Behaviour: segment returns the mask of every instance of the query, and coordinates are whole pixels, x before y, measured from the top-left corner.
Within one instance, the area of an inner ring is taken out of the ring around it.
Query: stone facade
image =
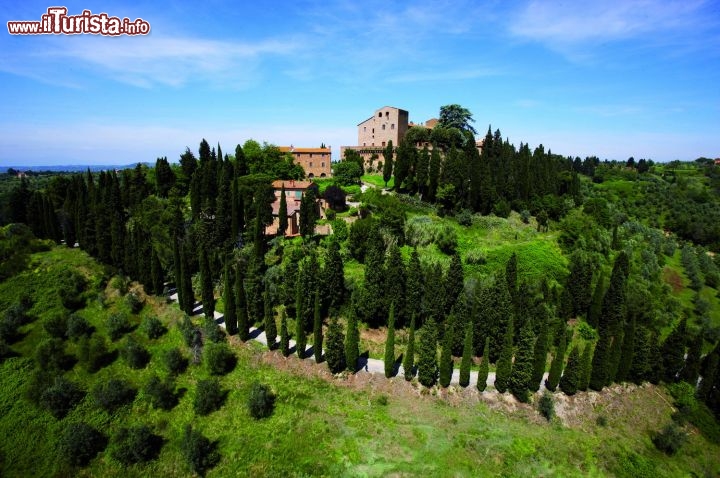
[[[297,164],[301,165],[305,172],[307,178],[323,178],[332,176],[331,161],[331,148],[299,148],[292,146],[280,146],[279,150],[284,153],[291,154]]]
[[[393,107],[386,106],[379,109],[369,118],[358,125],[358,146],[367,147],[377,147],[384,148],[390,140],[396,147],[407,131],[409,122],[409,115],[408,111]]]

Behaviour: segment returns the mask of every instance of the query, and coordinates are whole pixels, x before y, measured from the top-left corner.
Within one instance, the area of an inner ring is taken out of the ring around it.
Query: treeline
[[[305,195],[301,226],[305,241],[269,240],[264,231],[272,220],[271,207],[274,197],[270,183],[288,162],[271,147],[250,143],[236,148],[233,159],[201,141],[198,158],[187,149],[176,168],[160,157],[153,171],[145,168],[63,178],[65,197],[49,196],[34,203],[56,215],[58,230],[46,227],[27,209],[17,217],[30,224],[39,236],[75,243],[104,263],[144,283],[148,291],[160,293],[168,280],[176,285],[182,310],[191,315],[199,296],[206,315],[213,318],[215,297],[223,295],[228,332],[246,340],[252,323],[265,328],[270,346],[289,354],[288,339],[294,334],[299,355],[305,356],[306,337],[312,332],[314,344],[322,343],[326,318],[347,318],[344,336],[336,322],[326,344],[344,345],[327,354],[353,371],[357,363],[357,320],[374,327],[409,328],[418,331],[417,357],[406,357],[409,377],[417,366],[420,383],[448,385],[454,357],[462,357],[464,377],[473,360],[480,360],[481,372],[496,363],[498,391],[510,390],[523,400],[538,387],[551,356],[547,389],[559,386],[568,393],[591,388],[599,390],[613,382],[702,379],[705,401],[718,413],[717,367],[711,367],[718,349],[702,358],[704,343],[717,341],[705,329],[689,328],[682,319],[684,313],[663,289],[660,272],[669,245],[660,232],[629,221],[618,222],[607,202],[591,198],[580,208],[548,207],[559,202],[580,200],[577,173],[570,162],[537,149],[532,154],[525,144],[517,151],[497,133],[486,137],[482,158],[469,140],[461,150],[451,143],[442,158],[433,197],[449,210],[466,209],[487,213],[504,203],[513,208],[535,208],[559,219],[560,243],[571,258],[570,274],[564,283],[530,282],[518,275],[518,257],[513,256],[504,270],[480,279],[465,277],[462,260],[451,241],[443,251],[452,256],[449,269],[421,261],[415,250],[406,261],[399,248],[405,244],[406,210],[402,199],[368,194],[369,217],[357,220],[348,230],[343,221],[335,221],[336,234],[320,241],[313,237],[314,193]],[[395,164],[396,185],[402,191],[433,195],[430,175],[424,183],[417,161],[422,153],[406,146]],[[363,283],[345,284],[343,254],[364,263]],[[568,320],[579,319],[578,337],[568,333]],[[673,325],[675,332],[661,342],[661,329]],[[405,170],[404,153],[415,158]],[[394,348],[387,353],[388,360],[396,359]],[[651,240],[652,249],[638,246]],[[439,157],[439,148],[426,152]],[[279,328],[274,314],[281,311]]]

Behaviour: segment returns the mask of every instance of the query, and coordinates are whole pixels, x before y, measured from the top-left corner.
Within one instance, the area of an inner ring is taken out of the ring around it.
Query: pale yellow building
[[[293,155],[295,163],[301,165],[305,172],[307,178],[323,178],[332,176],[331,161],[331,148],[301,148],[292,146],[279,146],[278,148],[281,152]]]

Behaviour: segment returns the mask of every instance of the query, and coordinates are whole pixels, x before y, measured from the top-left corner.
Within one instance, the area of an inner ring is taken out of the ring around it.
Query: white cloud
[[[540,42],[551,48],[568,53],[579,53],[573,48],[631,39],[655,44],[685,46],[689,43],[696,43],[698,48],[703,40],[699,32],[710,32],[717,23],[717,18],[713,16],[713,3],[703,0],[615,0],[564,2],[533,0],[521,9],[509,23],[509,32],[515,37]],[[717,40],[716,31],[713,38]]]

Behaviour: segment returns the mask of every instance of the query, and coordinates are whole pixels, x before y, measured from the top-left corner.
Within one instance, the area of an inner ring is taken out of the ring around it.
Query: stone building
[[[302,166],[305,172],[307,178],[323,178],[332,176],[331,161],[331,148],[300,148],[291,146],[281,146],[277,148],[282,152],[292,155],[296,163]]]
[[[275,196],[275,200],[272,204],[273,223],[266,227],[265,233],[268,235],[276,235],[279,227],[279,220],[280,200],[283,186],[285,190],[288,224],[285,236],[295,236],[299,234],[299,228],[300,208],[303,196],[310,188],[314,188],[317,195],[319,186],[311,181],[281,180],[275,180],[272,184]],[[318,212],[321,218],[324,218],[323,210],[327,205],[324,200],[318,199]]]

